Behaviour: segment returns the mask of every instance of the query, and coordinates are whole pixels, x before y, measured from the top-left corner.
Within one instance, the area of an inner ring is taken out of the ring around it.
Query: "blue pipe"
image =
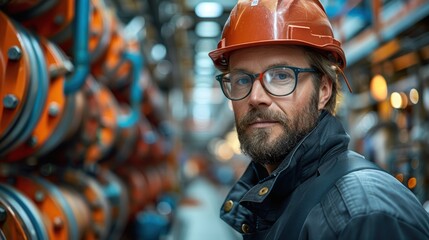
[[[142,100],[143,96],[143,91],[139,83],[141,70],[143,66],[143,58],[140,53],[132,52],[125,52],[124,57],[132,63],[132,73],[133,73],[131,86],[130,87],[130,95],[131,113],[124,115],[119,116],[118,121],[118,126],[121,128],[128,128],[134,125],[139,121],[140,117],[140,104]]]
[[[90,0],[76,0],[75,3],[74,43],[74,60],[75,70],[73,75],[65,81],[64,91],[66,95],[75,93],[82,87],[89,73],[89,54],[88,50],[89,34],[89,26],[90,4]]]

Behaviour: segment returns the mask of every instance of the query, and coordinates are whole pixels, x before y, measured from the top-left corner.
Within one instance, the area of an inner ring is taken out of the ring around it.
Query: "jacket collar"
[[[264,167],[252,161],[243,175],[237,183],[231,190],[227,199],[236,202],[240,202],[240,208],[243,206],[247,209],[242,214],[249,211],[268,222],[275,221],[283,208],[291,192],[304,181],[317,174],[317,169],[324,163],[328,161],[341,152],[347,150],[349,141],[349,137],[342,126],[339,120],[326,111],[322,111],[315,128],[301,140],[275,171],[268,175]],[[228,222],[228,220],[231,216],[222,210],[221,213],[223,219]],[[263,195],[262,188],[268,191]],[[238,208],[233,211],[238,214]]]

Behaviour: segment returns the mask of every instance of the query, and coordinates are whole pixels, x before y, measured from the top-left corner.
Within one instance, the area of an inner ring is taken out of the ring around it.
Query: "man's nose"
[[[257,78],[253,83],[252,89],[250,94],[249,95],[249,104],[255,107],[259,106],[260,105],[270,105],[272,101],[270,96],[269,94],[264,88],[260,79],[261,78]]]

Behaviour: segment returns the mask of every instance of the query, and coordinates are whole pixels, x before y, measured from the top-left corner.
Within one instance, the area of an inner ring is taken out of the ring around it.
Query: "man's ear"
[[[325,75],[323,75],[322,79],[321,77],[321,82],[319,90],[319,100],[318,109],[321,110],[325,107],[331,97],[332,93],[332,80]]]

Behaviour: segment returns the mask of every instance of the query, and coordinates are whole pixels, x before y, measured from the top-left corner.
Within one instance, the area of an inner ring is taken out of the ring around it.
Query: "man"
[[[342,75],[351,89],[343,73],[346,63],[345,56],[340,43],[334,38],[331,26],[322,5],[316,0],[239,0],[226,23],[217,49],[209,53],[216,67],[224,73],[216,77],[225,95],[232,101],[238,135],[243,152],[253,159],[243,175],[229,193],[221,210],[221,218],[242,234],[245,239],[429,239],[429,217],[415,196],[391,175],[367,164],[363,157],[348,150],[349,137],[338,120],[334,116],[339,90],[338,74]],[[362,167],[351,167],[356,164]]]

